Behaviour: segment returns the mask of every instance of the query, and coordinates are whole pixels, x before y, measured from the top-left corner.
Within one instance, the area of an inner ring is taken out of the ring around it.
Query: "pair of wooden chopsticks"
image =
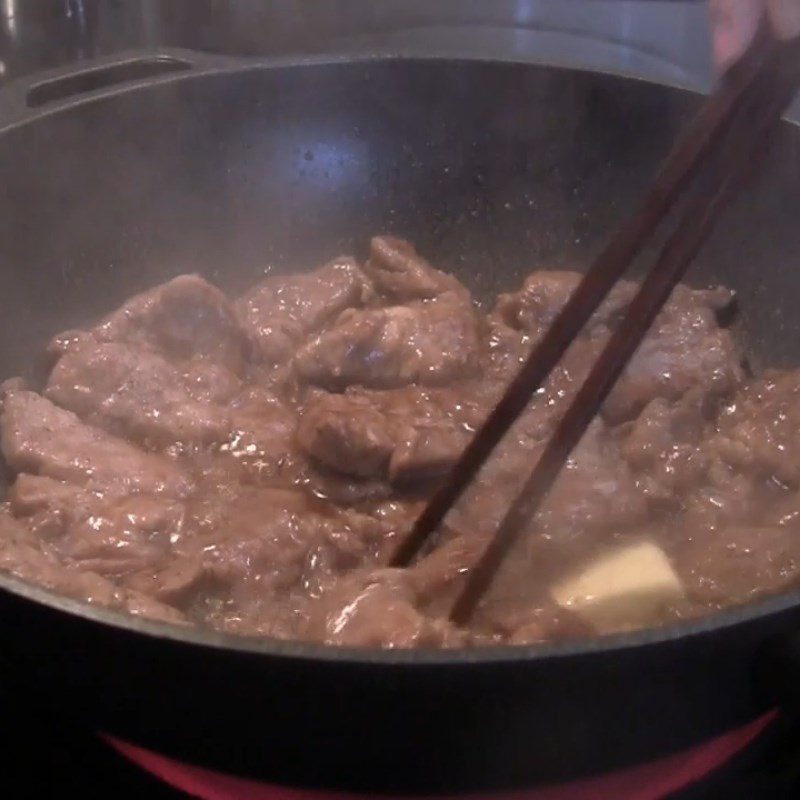
[[[710,234],[719,215],[758,169],[781,119],[800,86],[800,38],[786,43],[776,40],[765,21],[747,54],[731,69],[678,140],[638,213],[622,226],[591,267],[559,315],[532,353],[394,554],[391,566],[406,567],[413,561],[587,322],[695,180],[701,178],[701,186],[690,199],[650,274],[643,281],[624,318],[556,428],[524,486],[501,522],[496,534],[472,570],[449,616],[458,626],[468,622],[510,548],[528,521],[535,515],[548,491],[672,292]]]

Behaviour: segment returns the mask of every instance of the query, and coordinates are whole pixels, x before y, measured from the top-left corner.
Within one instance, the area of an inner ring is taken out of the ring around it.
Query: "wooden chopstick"
[[[744,58],[725,78],[678,141],[638,213],[621,228],[590,269],[547,333],[536,347],[442,485],[394,553],[391,564],[400,568],[409,565],[448,513],[597,308],[700,172],[710,173],[707,191],[691,200],[650,275],[644,281],[625,316],[559,424],[523,488],[499,526],[497,534],[474,567],[450,614],[456,625],[467,623],[516,537],[533,516],[569,457],[670,295],[714,227],[717,218],[753,172],[781,118],[800,85],[800,39],[787,43],[776,42],[765,23]]]
[[[458,626],[468,622],[510,548],[528,522],[533,518],[569,456],[600,409],[609,392],[637,349],[663,306],[712,231],[719,216],[760,164],[785,111],[800,87],[800,44],[799,40],[783,44],[774,43],[754,82],[741,90],[736,114],[729,123],[728,137],[721,145],[716,163],[711,166],[710,182],[714,188],[695,197],[687,206],[675,231],[668,240],[655,266],[642,283],[623,320],[616,330],[550,439],[521,491],[500,524],[498,531],[469,575],[465,586],[453,606],[450,617]]]
[[[481,427],[391,557],[390,566],[405,567],[412,562],[515,421],[616,282],[622,276],[653,234],[719,141],[736,113],[745,94],[758,80],[773,49],[773,40],[765,23],[746,55],[726,77],[679,139],[638,212],[624,224],[601,253]]]

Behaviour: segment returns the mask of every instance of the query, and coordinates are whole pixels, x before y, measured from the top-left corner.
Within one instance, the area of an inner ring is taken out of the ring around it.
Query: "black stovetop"
[[[3,795],[16,800],[37,800],[73,796],[122,800],[179,800],[186,796],[167,787],[129,763],[106,746],[95,736],[66,721],[34,699],[12,692],[0,685],[0,774],[6,787],[16,787]],[[800,722],[779,721],[771,730],[732,763],[703,784],[681,794],[676,800],[792,800],[800,796]]]

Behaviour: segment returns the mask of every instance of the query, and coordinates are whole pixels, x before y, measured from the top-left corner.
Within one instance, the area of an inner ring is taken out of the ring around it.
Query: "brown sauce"
[[[447,622],[450,605],[557,421],[631,299],[634,284],[619,284],[450,516],[429,551],[407,571],[385,569],[388,556],[578,281],[577,273],[534,271],[517,292],[500,296],[489,311],[478,309],[464,285],[434,268],[403,241],[378,236],[364,265],[344,257],[305,275],[270,277],[233,300],[197,276],[182,276],[131,299],[91,329],[61,333],[49,346],[55,362],[46,385],[35,393],[13,378],[1,389],[0,444],[13,483],[0,510],[0,569],[69,596],[151,618],[241,634],[382,647],[436,647],[541,641],[612,632],[707,614],[800,584],[800,371],[746,375],[736,340],[718,320],[732,298],[725,289],[676,291],[476,613],[468,631]]]

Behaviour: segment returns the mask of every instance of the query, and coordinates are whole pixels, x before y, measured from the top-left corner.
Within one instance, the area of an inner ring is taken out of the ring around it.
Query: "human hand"
[[[782,39],[791,39],[800,35],[800,0],[710,0],[713,37],[714,60],[719,70],[724,70],[744,54],[755,35],[761,19],[766,14],[775,33]]]

